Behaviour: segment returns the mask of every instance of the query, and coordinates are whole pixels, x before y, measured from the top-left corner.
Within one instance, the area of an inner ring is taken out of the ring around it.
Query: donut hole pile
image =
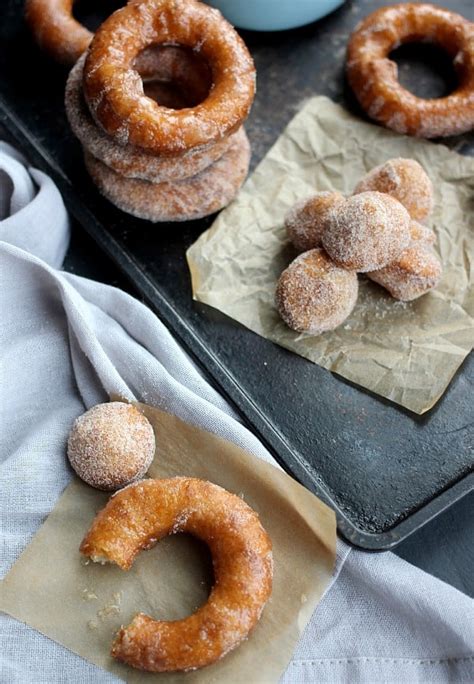
[[[67,80],[65,100],[66,111],[72,130],[83,146],[86,167],[101,193],[120,209],[134,216],[154,222],[182,221],[201,218],[222,209],[235,197],[247,175],[250,158],[250,146],[243,127],[253,101],[255,90],[255,68],[251,57],[242,39],[218,11],[196,0],[136,0],[111,15],[100,27],[91,41],[88,49],[76,62]]]
[[[370,171],[357,185],[352,196],[346,198],[337,192],[319,192],[296,203],[285,216],[285,226],[289,239],[301,254],[281,273],[276,290],[276,306],[283,321],[295,331],[316,334],[336,328],[350,315],[356,303],[358,291],[357,273],[365,273],[367,277],[384,287],[394,298],[403,301],[412,301],[438,285],[442,271],[441,263],[432,248],[436,241],[435,233],[422,223],[430,214],[433,204],[433,189],[430,179],[419,163],[410,159],[392,159]]]

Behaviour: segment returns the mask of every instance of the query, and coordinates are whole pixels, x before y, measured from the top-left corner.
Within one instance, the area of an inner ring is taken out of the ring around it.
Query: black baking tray
[[[101,198],[84,171],[80,147],[68,128],[64,113],[63,94],[66,71],[41,54],[34,45],[22,21],[23,1],[3,0],[0,31],[1,51],[0,118],[13,138],[37,166],[47,171],[58,185],[73,216],[115,262],[207,373],[210,379],[238,409],[246,421],[286,469],[335,509],[340,533],[353,544],[370,550],[391,548],[473,488],[474,359],[471,353],[438,404],[424,416],[417,416],[257,336],[215,310],[192,301],[185,251],[213,221],[153,225],[126,215]],[[355,0],[322,21],[297,30],[272,34],[242,33],[255,58],[258,74],[258,93],[247,127],[253,148],[253,166],[260,160],[305,99],[319,92],[357,112],[357,106],[345,87],[343,74],[344,50],[348,35],[360,18],[384,2]],[[401,80],[422,96],[437,96],[449,87],[453,76],[448,62],[435,49],[405,46],[398,54]],[[474,154],[474,136],[468,135],[444,142],[464,154]],[[474,21],[473,0],[460,0],[444,4]],[[92,27],[101,20],[90,11],[93,3],[85,0],[78,5],[79,17]],[[115,4],[107,1],[102,7],[105,15]]]

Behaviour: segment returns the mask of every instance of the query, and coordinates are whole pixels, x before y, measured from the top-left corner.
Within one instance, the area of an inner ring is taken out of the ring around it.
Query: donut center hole
[[[177,110],[196,106],[205,100],[209,94],[212,84],[212,75],[211,70],[207,62],[188,47],[176,45],[152,45],[143,50],[135,59],[134,67],[142,77],[144,93],[161,106]]]
[[[134,612],[142,611],[158,620],[179,620],[188,617],[207,601],[214,581],[211,555],[208,548],[204,543],[188,534],[176,534],[163,538],[151,549],[140,553],[135,562],[146,601],[139,605],[134,606]],[[123,589],[126,591],[126,582]]]
[[[398,76],[400,84],[407,90],[419,97],[425,99],[433,99],[445,97],[451,93],[457,86],[457,77],[452,61],[445,51],[433,44],[412,42],[402,45],[390,53],[389,58],[398,65]]]
[[[77,21],[94,33],[97,29],[105,20],[109,16],[115,11],[126,4],[125,0],[102,0],[98,4],[97,0],[80,0],[73,3],[73,15]]]

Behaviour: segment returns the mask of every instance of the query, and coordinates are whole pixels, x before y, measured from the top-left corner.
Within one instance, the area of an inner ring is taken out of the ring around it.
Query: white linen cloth
[[[231,441],[266,460],[273,460],[263,446],[239,421],[227,403],[206,382],[157,317],[141,303],[115,288],[59,271],[68,244],[69,229],[66,211],[56,187],[46,175],[29,167],[25,159],[8,145],[0,144],[0,290],[1,334],[0,405],[1,409],[0,488],[1,542],[0,573],[3,578],[53,507],[72,474],[65,456],[65,442],[73,419],[87,408],[115,393],[151,404]],[[305,631],[281,682],[457,682],[474,680],[474,604],[467,596],[391,554],[365,554],[339,542],[337,565],[332,584]],[[0,682],[54,683],[71,682],[78,684],[119,681],[114,676],[99,669],[26,626],[5,615],[0,615]],[[254,682],[260,682],[257,667]]]

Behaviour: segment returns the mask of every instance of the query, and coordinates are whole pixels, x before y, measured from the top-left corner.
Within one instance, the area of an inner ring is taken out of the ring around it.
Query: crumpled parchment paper
[[[116,566],[91,563],[79,554],[79,545],[95,515],[105,504],[109,496],[75,479],[67,488],[51,514],[0,585],[0,609],[29,625],[93,663],[129,682],[248,684],[277,682],[291,658],[295,645],[331,578],[336,551],[336,523],[333,511],[281,470],[256,458],[231,443],[151,407],[139,404],[155,429],[157,450],[149,475],[153,477],[192,476],[210,480],[243,497],[258,513],[272,540],[274,560],[274,581],[272,594],[260,621],[244,643],[214,665],[189,673],[145,673],[117,662],[109,654],[114,634],[140,610],[158,619],[180,619],[191,613],[207,599],[211,579],[209,556],[202,545],[185,534],[162,539],[153,549],[140,553],[130,571],[124,572]],[[75,681],[72,671],[67,681]]]
[[[194,298],[218,309],[264,337],[350,380],[419,414],[426,412],[437,402],[474,344],[474,159],[462,156],[441,145],[400,135],[380,127],[361,121],[325,97],[313,97],[297,114],[250,178],[237,198],[187,252]],[[436,232],[444,273],[437,289],[411,303],[396,302],[380,287],[361,276],[359,300],[351,316],[336,330],[317,336],[299,334],[286,327],[279,317],[274,304],[274,293],[278,277],[295,255],[287,240],[283,225],[284,214],[299,199],[321,190],[337,190],[350,194],[358,181],[368,170],[392,157],[410,157],[419,161],[432,179],[435,191],[435,207],[428,223]]]

